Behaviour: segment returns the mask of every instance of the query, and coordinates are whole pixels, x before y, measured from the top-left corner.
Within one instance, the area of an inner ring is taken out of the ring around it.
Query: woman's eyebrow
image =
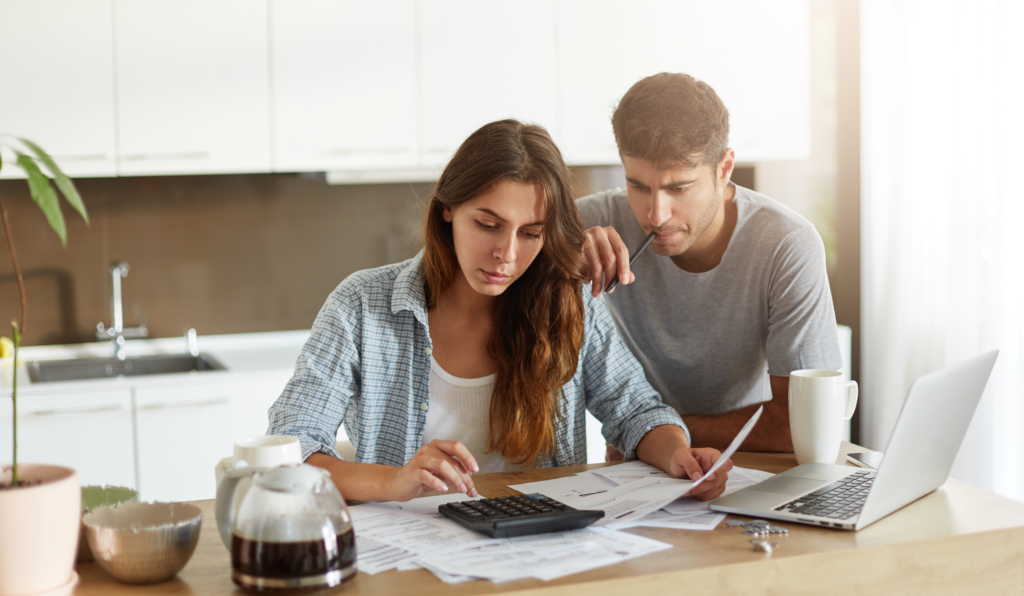
[[[485,208],[478,208],[478,212],[479,211],[486,213],[494,217],[504,223],[508,223],[505,219],[493,211],[489,209]],[[544,221],[532,222],[534,223],[525,224],[520,227],[540,226],[544,225]]]

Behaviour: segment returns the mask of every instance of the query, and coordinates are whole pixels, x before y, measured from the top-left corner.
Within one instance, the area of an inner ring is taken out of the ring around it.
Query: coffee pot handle
[[[245,478],[250,478],[255,474],[263,470],[263,468],[243,467],[225,472],[218,486],[215,505],[216,520],[219,532],[226,548],[231,549],[231,537],[236,515],[234,505],[235,495],[240,481]]]

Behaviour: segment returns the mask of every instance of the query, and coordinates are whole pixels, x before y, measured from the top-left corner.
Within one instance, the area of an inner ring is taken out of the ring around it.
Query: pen
[[[656,232],[651,232],[634,252],[629,262],[631,268],[638,258],[651,243],[656,236]],[[619,282],[618,275],[607,286],[605,289],[605,293],[611,292]]]

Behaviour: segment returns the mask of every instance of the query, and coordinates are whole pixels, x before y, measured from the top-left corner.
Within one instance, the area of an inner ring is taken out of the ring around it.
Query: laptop
[[[998,354],[995,350],[946,369],[920,378],[911,387],[881,463],[877,471],[841,465],[813,463],[801,465],[762,482],[711,501],[710,508],[716,511],[847,530],[859,530],[938,488],[947,478],[984,390]]]

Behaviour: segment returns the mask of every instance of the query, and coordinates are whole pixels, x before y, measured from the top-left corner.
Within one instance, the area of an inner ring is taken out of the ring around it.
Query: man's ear
[[[453,213],[451,207],[444,205],[442,211],[442,215],[444,220],[450,224],[453,220]]]
[[[735,152],[729,147],[724,153],[716,169],[716,186],[724,186],[728,183],[734,170],[735,160]]]

